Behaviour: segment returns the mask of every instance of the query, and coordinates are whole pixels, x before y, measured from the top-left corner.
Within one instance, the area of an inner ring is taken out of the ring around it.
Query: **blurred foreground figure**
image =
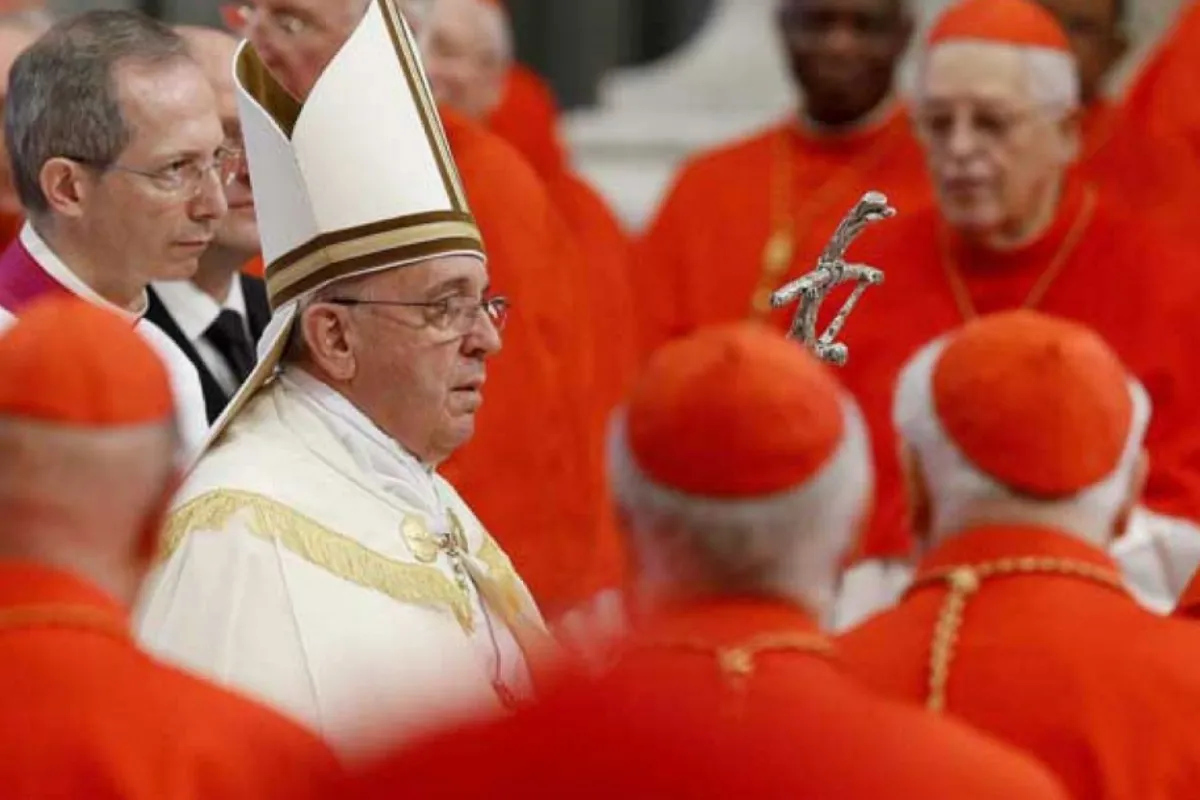
[[[854,258],[887,270],[887,286],[844,334],[853,357],[839,375],[862,406],[872,432],[879,479],[875,512],[863,542],[866,561],[847,577],[841,621],[853,621],[895,598],[871,595],[909,569],[911,546],[890,410],[895,382],[903,363],[921,346],[977,317],[1025,307],[1077,320],[1096,330],[1140,379],[1156,406],[1147,438],[1152,463],[1144,501],[1128,538],[1117,544],[1121,561],[1144,604],[1167,613],[1200,555],[1200,430],[1193,413],[1200,390],[1191,342],[1200,340],[1200,274],[1192,260],[1193,247],[1178,245],[1071,170],[1079,148],[1079,74],[1068,40],[1052,16],[1031,0],[965,0],[949,8],[933,26],[920,65],[914,111],[937,192],[937,206],[896,218],[855,246]]]
[[[1148,470],[1143,441],[1151,411],[1147,394],[1098,335],[1077,324],[1025,310],[987,316],[923,348],[904,369],[895,398],[895,422],[901,438],[913,525],[927,551],[902,602],[843,638],[847,665],[877,689],[959,717],[1030,752],[1057,771],[1075,798],[1194,798],[1200,794],[1200,747],[1193,730],[1200,708],[1200,628],[1142,610],[1128,592],[1108,547],[1125,530]]]
[[[152,660],[136,648],[128,628],[128,609],[154,556],[162,513],[177,483],[180,456],[168,375],[153,351],[120,316],[75,299],[53,298],[38,302],[0,338],[0,677],[6,696],[0,716],[0,784],[5,798],[93,798],[133,800],[307,796],[312,783],[335,775],[334,758],[315,738],[266,709]]]
[[[913,23],[906,0],[777,0],[777,25],[801,100],[798,113],[753,137],[692,158],[681,170],[639,247],[633,284],[644,351],[707,324],[750,318],[767,320],[786,331],[792,314],[771,311],[768,298],[776,289],[810,271],[842,217],[868,189],[884,192],[903,217],[930,200],[929,183],[909,115],[895,96],[895,72],[908,45]]]
[[[348,757],[460,718],[500,713],[532,695],[530,665],[549,645],[537,608],[507,557],[437,468],[473,436],[491,358],[500,348],[507,301],[491,294],[481,239],[449,152],[408,31],[391,0],[376,0],[301,105],[289,95],[247,42],[236,59],[242,125],[253,182],[274,317],[264,337],[261,361],[215,427],[213,441],[179,493],[165,536],[168,557],[143,604],[138,633],[152,650],[270,703],[319,732]]]
[[[269,322],[270,312],[263,280],[242,273],[243,265],[261,250],[239,119],[232,67],[239,40],[219,30],[185,26],[176,29],[188,44],[189,51],[203,67],[217,96],[219,112],[227,148],[237,161],[235,172],[225,189],[228,212],[215,233],[213,242],[199,259],[197,271],[190,280],[157,282],[149,288],[147,318],[163,329],[195,366],[200,379],[209,423],[214,423],[256,364],[255,346]]]
[[[872,486],[869,451],[859,413],[826,369],[800,347],[766,328],[744,323],[707,330],[667,346],[652,359],[612,433],[611,466],[616,494],[628,518],[645,616],[615,671],[599,682],[565,686],[537,707],[499,724],[453,732],[395,757],[336,798],[387,798],[402,790],[416,796],[506,796],[517,793],[587,797],[1062,798],[1052,778],[1031,760],[960,725],[868,693],[842,671],[839,654],[815,622],[829,607],[841,559],[850,548]]]
[[[180,38],[165,26],[133,11],[94,11],[58,23],[18,58],[10,74],[5,110],[5,132],[16,186],[28,219],[19,236],[0,256],[0,323],[20,313],[27,304],[44,296],[72,294],[124,315],[161,355],[171,373],[185,446],[190,454],[199,449],[208,426],[196,368],[160,328],[142,318],[147,308],[146,286],[153,280],[186,279],[193,274],[227,208],[222,187],[231,174],[212,88]]]

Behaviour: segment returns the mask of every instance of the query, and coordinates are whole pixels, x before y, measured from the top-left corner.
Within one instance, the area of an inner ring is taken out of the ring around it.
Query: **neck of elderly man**
[[[0,519],[5,520],[0,533],[0,560],[22,561],[55,567],[87,579],[130,607],[144,577],[153,562],[161,520],[177,482],[176,468],[177,436],[170,422],[101,430],[91,430],[11,418],[0,418]]]
[[[958,40],[939,44],[925,55],[918,82],[917,120],[943,218],[954,231],[972,243],[995,250],[1012,250],[1034,241],[1050,227],[1056,218],[1067,172],[1079,153],[1078,75],[1072,56],[1043,48]]]
[[[942,453],[920,452],[921,447],[905,444],[902,453],[902,464],[908,489],[908,505],[916,538],[929,550],[961,533],[982,528],[1015,526],[1051,529],[1074,537],[1106,551],[1125,531],[1144,484],[1148,469],[1148,459],[1144,451],[1127,467],[1123,466],[1100,485],[1065,498],[1041,499],[1010,489],[965,462],[950,466],[946,463],[962,460]],[[936,462],[943,466],[931,470],[928,465]]]
[[[864,521],[873,481],[864,439],[855,438],[833,465],[809,483],[763,499],[721,499],[689,495],[655,484],[634,462],[627,449],[614,435],[609,442],[612,489],[630,540],[632,556],[636,564],[638,600],[645,614],[692,602],[765,597],[796,604],[818,621],[829,621],[839,587],[842,568]]]
[[[285,368],[300,368],[345,397],[377,427],[429,469],[434,469],[470,440],[475,428],[475,415],[481,405],[486,360],[501,349],[499,330],[483,312],[468,317],[460,329],[440,329],[429,306],[450,298],[471,298],[479,312],[489,284],[484,263],[474,256],[452,255],[434,258],[333,283],[301,301],[299,319],[284,356]]]

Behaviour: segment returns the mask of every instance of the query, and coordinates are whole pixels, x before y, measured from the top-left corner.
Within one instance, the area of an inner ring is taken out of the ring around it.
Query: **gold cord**
[[[826,638],[819,635],[790,632],[776,632],[757,636],[743,642],[727,645],[717,645],[699,638],[655,639],[641,643],[636,649],[643,650],[675,650],[714,657],[723,682],[733,693],[732,717],[738,718],[742,715],[750,679],[754,676],[757,668],[757,657],[765,653],[804,653],[830,657],[833,653],[833,644]]]
[[[1055,575],[1083,579],[1125,592],[1121,578],[1110,569],[1079,561],[1045,557],[1023,557],[1003,559],[983,564],[953,566],[921,574],[908,592],[943,581],[948,585],[948,593],[941,607],[931,641],[927,707],[936,712],[944,712],[950,670],[962,625],[965,608],[969,597],[979,591],[983,582],[990,578],[1017,575]]]

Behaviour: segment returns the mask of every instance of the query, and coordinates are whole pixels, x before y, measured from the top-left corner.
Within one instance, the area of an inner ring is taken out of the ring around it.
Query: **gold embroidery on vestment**
[[[206,493],[188,502],[170,516],[163,534],[162,559],[167,560],[189,533],[202,530],[218,532],[234,517],[239,517],[248,532],[264,540],[277,542],[302,559],[342,579],[383,594],[399,602],[450,610],[466,633],[472,632],[474,627],[471,598],[437,567],[402,562],[385,556],[275,500],[252,492],[222,489]]]
[[[990,578],[1018,575],[1046,575],[1079,578],[1126,593],[1121,577],[1110,569],[1081,561],[1048,557],[1012,557],[981,564],[952,566],[919,575],[907,592],[944,581],[948,591],[938,615],[931,641],[926,708],[940,713],[946,709],[947,686],[968,599],[980,590],[984,581]]]

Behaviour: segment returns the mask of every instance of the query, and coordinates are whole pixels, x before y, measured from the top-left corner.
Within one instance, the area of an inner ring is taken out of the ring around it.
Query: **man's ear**
[[[900,468],[906,496],[907,523],[916,541],[922,548],[926,548],[932,544],[932,504],[929,490],[918,455],[904,440],[900,439],[898,443]]]
[[[298,323],[300,327],[299,335],[303,338],[305,352],[312,366],[333,382],[347,383],[355,377],[358,365],[353,344],[354,335],[350,320],[352,309],[340,306],[317,302],[302,310]]]
[[[1143,449],[1134,468],[1130,478],[1126,497],[1119,510],[1114,522],[1113,539],[1118,539],[1126,533],[1133,513],[1141,501],[1148,478],[1150,461],[1147,451]]]
[[[51,212],[66,217],[77,218],[83,216],[86,203],[90,196],[93,184],[86,173],[87,167],[66,158],[57,157],[46,160],[39,173],[39,184]]]

